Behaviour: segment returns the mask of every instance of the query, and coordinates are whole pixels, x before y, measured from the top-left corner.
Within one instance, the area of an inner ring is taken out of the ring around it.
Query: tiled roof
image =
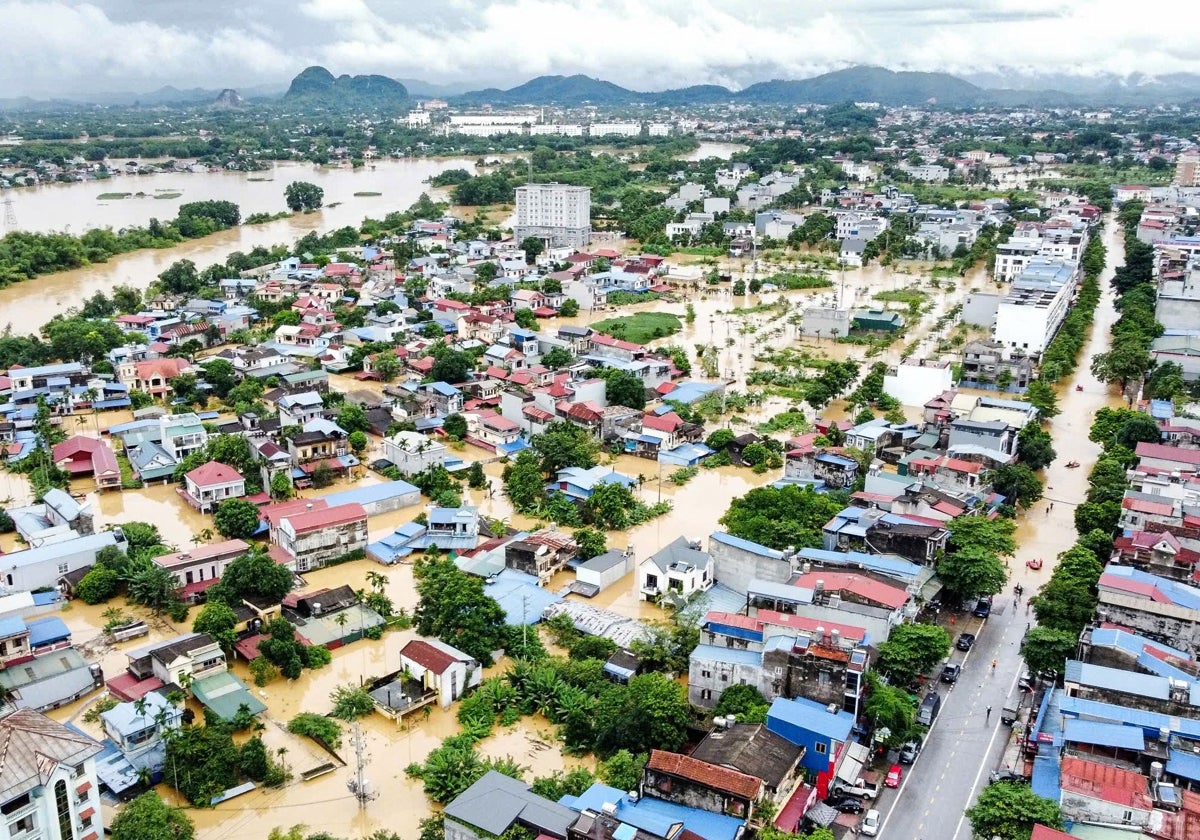
[[[401,656],[410,659],[425,668],[437,674],[442,674],[459,660],[446,651],[438,648],[426,641],[417,639],[409,642],[401,651]]]
[[[1145,442],[1139,442],[1134,453],[1140,458],[1150,458],[1171,461],[1200,467],[1200,450],[1186,449],[1160,444]]]
[[[89,737],[75,732],[37,712],[27,709],[20,709],[0,719],[0,790],[7,799],[47,782],[54,767],[60,763],[75,765],[100,752],[102,747]]]
[[[904,589],[892,586],[858,574],[835,572],[821,570],[802,575],[793,582],[795,586],[813,590],[817,582],[823,582],[825,592],[848,592],[865,599],[894,608],[902,607],[908,600],[908,594]]]
[[[236,482],[243,478],[237,470],[223,463],[215,461],[211,461],[189,472],[184,476],[198,486],[205,486]]]
[[[1066,791],[1117,804],[1147,810],[1153,806],[1148,793],[1146,777],[1139,773],[1112,765],[1088,760],[1072,756],[1063,756],[1061,763],[1061,788]]]
[[[761,791],[763,784],[761,780],[747,774],[686,756],[659,750],[652,750],[651,755],[646,767],[651,770],[690,780],[714,789],[752,800],[756,799]]]
[[[284,517],[291,525],[294,531],[298,534],[329,527],[335,527],[357,521],[367,519],[366,511],[360,503],[349,503],[333,507],[319,508],[301,513],[290,515]]]

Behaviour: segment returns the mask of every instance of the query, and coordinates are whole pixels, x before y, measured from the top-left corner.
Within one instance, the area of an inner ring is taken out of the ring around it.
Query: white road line
[[[998,724],[995,729],[985,752],[980,766],[969,792],[967,807],[972,804],[982,775],[987,766],[995,741],[1001,730],[1005,728],[1003,724]],[[1008,692],[1004,696],[1005,701],[1013,693],[1023,668],[1018,668]],[[961,816],[951,840],[956,840],[966,818],[965,810]]]

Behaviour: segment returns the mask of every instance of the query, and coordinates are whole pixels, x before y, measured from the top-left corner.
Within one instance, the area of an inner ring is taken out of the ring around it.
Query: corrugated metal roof
[[[1142,696],[1162,700],[1168,700],[1170,689],[1167,679],[1157,676],[1137,673],[1132,671],[1085,663],[1075,660],[1067,660],[1064,674],[1065,683],[1076,683],[1117,692]]]
[[[1145,747],[1145,736],[1139,727],[1079,719],[1070,719],[1065,722],[1064,741],[1140,751]]]

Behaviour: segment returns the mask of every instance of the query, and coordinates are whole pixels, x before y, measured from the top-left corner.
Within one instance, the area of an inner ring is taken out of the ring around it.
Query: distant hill
[[[217,108],[230,109],[237,109],[245,106],[245,101],[236,90],[230,89],[223,89],[213,102],[213,106]]]
[[[537,77],[519,86],[506,90],[492,88],[464,93],[454,98],[456,102],[465,104],[486,103],[515,105],[520,104],[558,104],[575,105],[584,104],[607,105],[627,105],[642,100],[641,95],[612,83],[582,75],[565,76],[551,75]]]
[[[797,81],[776,80],[752,85],[737,93],[738,101],[754,104],[831,104],[848,101],[869,101],[891,106],[920,105],[932,102],[949,106],[974,105],[987,97],[982,88],[945,73],[897,72],[878,67],[857,66]]]
[[[330,105],[365,104],[399,104],[408,99],[408,92],[404,85],[393,79],[381,75],[335,76],[324,67],[310,66],[294,77],[284,97],[285,101],[292,100],[320,101]]]

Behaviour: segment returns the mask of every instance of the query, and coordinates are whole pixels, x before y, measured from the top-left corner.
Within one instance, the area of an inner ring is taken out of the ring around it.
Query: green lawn
[[[616,338],[640,344],[645,344],[655,339],[671,335],[683,328],[680,319],[673,314],[654,312],[640,312],[625,316],[607,319],[591,324],[592,329]]]

